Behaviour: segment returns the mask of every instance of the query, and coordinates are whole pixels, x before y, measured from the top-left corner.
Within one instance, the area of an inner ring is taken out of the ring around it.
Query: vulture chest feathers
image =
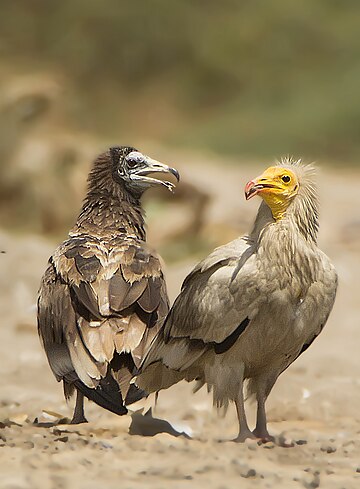
[[[38,302],[38,329],[50,366],[58,381],[63,380],[66,397],[71,394],[74,388],[103,407],[117,414],[127,413],[125,405],[142,398],[143,392],[130,384],[130,380],[168,311],[168,299],[159,257],[146,243],[143,212],[139,199],[146,188],[154,184],[165,185],[171,188],[172,184],[148,177],[148,173],[161,172],[172,173],[178,177],[177,171],[144,156],[132,148],[121,147],[112,149],[98,157],[89,175],[87,195],[75,226],[70,230],[68,238],[57,249],[52,256],[41,283]]]

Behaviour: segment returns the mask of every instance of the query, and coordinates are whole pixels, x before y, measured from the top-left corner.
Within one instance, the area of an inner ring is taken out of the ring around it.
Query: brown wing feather
[[[74,362],[78,364],[78,357],[82,355],[81,346],[81,339],[75,337],[76,331],[76,315],[72,305],[69,288],[60,279],[52,265],[50,265],[45,273],[41,284],[38,305],[38,329],[50,366],[58,380],[73,378],[73,374],[75,369]],[[80,369],[81,371],[79,377],[83,377],[86,384],[94,384],[88,372],[95,373],[94,378],[98,376],[98,372],[94,372],[91,367],[86,363],[85,367]],[[69,349],[69,338],[72,338],[77,345]]]
[[[143,279],[136,281],[131,284],[125,280],[120,270],[110,279],[109,291],[110,305],[111,309],[117,311],[121,311],[129,307],[137,301],[144,291],[147,285],[147,280]]]
[[[162,280],[159,278],[149,278],[147,282],[147,286],[141,296],[137,301],[141,308],[146,312],[150,313],[154,311],[159,307],[161,295],[161,290]]]
[[[53,370],[58,380],[65,379],[67,374],[73,379],[79,378],[84,385],[84,393],[88,392],[87,388],[95,389],[99,385],[112,385],[111,382],[102,382],[110,373],[120,386],[123,399],[126,396],[135,365],[139,365],[142,356],[147,350],[169,308],[168,298],[159,260],[144,243],[131,240],[127,242],[123,240],[117,245],[112,240],[111,247],[96,239],[76,237],[63,243],[55,253],[51,270],[43,279],[44,285],[40,291],[39,308],[39,330]],[[129,367],[123,366],[114,370],[114,361],[117,355],[130,355]],[[51,311],[45,304],[51,304]]]

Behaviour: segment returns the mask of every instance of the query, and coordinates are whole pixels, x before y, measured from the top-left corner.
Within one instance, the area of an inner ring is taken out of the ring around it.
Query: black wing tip
[[[91,400],[101,407],[111,412],[120,416],[128,414],[128,409],[124,406],[123,401],[121,394],[118,390],[108,389],[100,384],[97,388],[90,388],[83,383],[79,380],[73,382],[77,389],[89,399]]]
[[[218,343],[214,342],[214,349],[216,354],[221,354],[225,352],[231,348],[235,343],[239,337],[245,330],[249,324],[250,320],[247,316],[232,333],[220,343]]]
[[[145,391],[133,384],[131,384],[125,400],[125,404],[128,405],[132,404],[144,398],[148,397],[149,394]]]

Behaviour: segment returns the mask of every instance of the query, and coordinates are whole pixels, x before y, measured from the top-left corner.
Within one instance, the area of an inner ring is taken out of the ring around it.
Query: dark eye
[[[128,168],[134,168],[138,165],[142,164],[143,163],[145,158],[143,154],[137,151],[132,151],[127,155],[125,159],[127,164]]]
[[[290,176],[286,175],[282,176],[281,178],[284,183],[289,183],[291,179]]]
[[[134,160],[127,160],[127,166],[130,168],[134,168],[138,163],[138,161]]]

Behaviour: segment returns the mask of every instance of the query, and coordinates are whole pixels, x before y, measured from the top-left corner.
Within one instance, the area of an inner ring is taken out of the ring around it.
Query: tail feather
[[[125,401],[125,405],[129,405],[138,401],[146,397],[148,397],[149,394],[145,391],[133,384],[131,384],[126,397]]]
[[[101,380],[96,388],[90,388],[87,386],[79,379],[74,382],[75,387],[88,398],[100,406],[118,415],[125,415],[128,411],[124,405],[122,396],[118,385],[111,375],[107,375],[104,379]]]

